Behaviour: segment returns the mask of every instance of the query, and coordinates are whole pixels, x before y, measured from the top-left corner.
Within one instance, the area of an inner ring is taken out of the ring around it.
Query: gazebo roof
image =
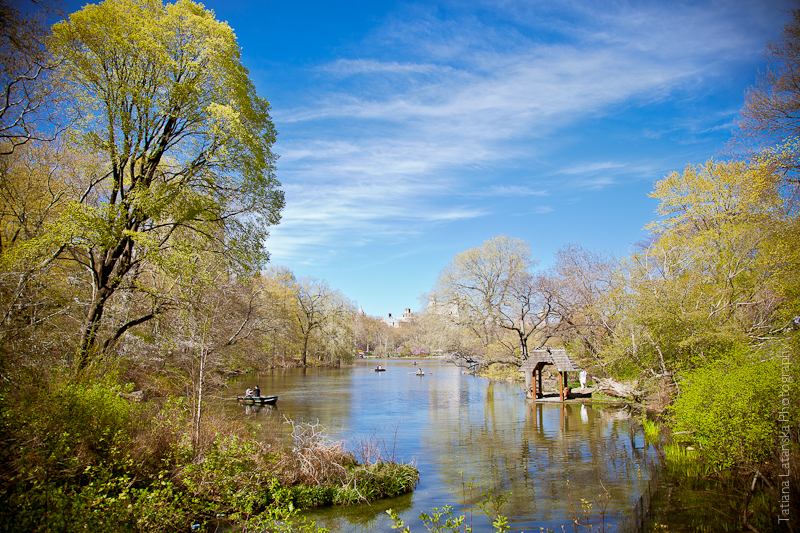
[[[555,366],[559,372],[570,371],[580,371],[581,369],[576,364],[568,355],[565,349],[555,349],[547,348],[542,350],[535,350],[531,351],[528,358],[520,367],[520,372],[533,371],[540,363],[547,364],[551,364]]]

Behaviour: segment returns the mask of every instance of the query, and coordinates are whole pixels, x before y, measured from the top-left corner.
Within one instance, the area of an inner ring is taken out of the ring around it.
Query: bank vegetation
[[[265,247],[269,227],[279,222],[285,198],[275,175],[274,130],[268,101],[257,95],[231,28],[199,4],[186,0],[167,5],[151,0],[110,0],[86,7],[51,25],[61,14],[45,9],[31,16],[0,0],[0,46],[3,54],[0,134],[0,528],[10,531],[191,531],[224,522],[244,530],[316,530],[317,526],[298,517],[298,510],[312,506],[364,502],[413,490],[419,476],[415,468],[382,457],[356,458],[318,429],[295,425],[287,443],[282,427],[252,428],[219,413],[207,400],[232,374],[279,365],[338,364],[353,357],[353,303],[322,280],[300,279],[279,266],[265,271],[269,255]]]

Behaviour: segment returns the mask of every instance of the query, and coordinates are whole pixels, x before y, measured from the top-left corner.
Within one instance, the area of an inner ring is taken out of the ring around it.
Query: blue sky
[[[646,236],[642,229],[654,217],[655,201],[647,196],[654,183],[669,172],[719,155],[731,133],[748,88],[764,65],[765,41],[777,38],[793,4],[784,0],[659,1],[470,1],[438,2],[213,0],[204,4],[234,28],[259,95],[270,100],[277,130],[278,176],[287,195],[281,224],[273,228],[267,245],[274,264],[288,266],[296,275],[323,278],[373,315],[400,314],[405,307],[419,309],[418,296],[431,290],[438,272],[458,253],[500,234],[527,240],[543,268],[552,265],[555,250],[570,242],[624,256],[632,243]]]

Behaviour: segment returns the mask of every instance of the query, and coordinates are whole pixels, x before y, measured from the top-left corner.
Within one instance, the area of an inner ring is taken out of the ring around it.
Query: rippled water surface
[[[655,456],[625,409],[592,404],[537,403],[527,399],[520,385],[495,382],[463,374],[461,368],[433,360],[422,360],[414,367],[411,360],[360,360],[354,366],[338,369],[284,369],[242,378],[234,386],[242,390],[258,383],[263,395],[279,395],[275,409],[245,407],[229,402],[228,409],[255,422],[286,419],[321,424],[332,438],[344,440],[346,447],[357,452],[366,443],[378,442],[383,456],[416,463],[422,477],[414,493],[366,505],[318,510],[311,515],[333,531],[354,532],[392,531],[384,510],[395,508],[413,531],[426,531],[417,515],[434,507],[455,506],[482,501],[481,494],[490,490],[509,497],[501,512],[508,517],[514,531],[538,531],[542,527],[560,531],[563,524],[571,530],[572,516],[583,516],[581,499],[592,502],[594,522],[601,520],[600,508],[607,503],[606,525],[628,514],[647,481],[647,467]],[[489,531],[488,522],[476,511],[471,518],[475,531]],[[374,372],[377,363],[388,369],[384,372]],[[413,374],[421,366],[425,376]],[[285,435],[292,428],[284,426]]]

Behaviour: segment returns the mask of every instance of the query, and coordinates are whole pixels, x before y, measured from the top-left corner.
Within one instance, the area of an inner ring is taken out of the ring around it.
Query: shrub
[[[780,398],[782,368],[778,358],[762,360],[754,354],[745,352],[733,352],[718,362],[695,369],[688,374],[681,386],[681,394],[670,408],[672,427],[676,442],[696,445],[699,457],[715,469],[722,470],[738,464],[756,464],[769,461],[774,455],[778,434],[778,414]]]

